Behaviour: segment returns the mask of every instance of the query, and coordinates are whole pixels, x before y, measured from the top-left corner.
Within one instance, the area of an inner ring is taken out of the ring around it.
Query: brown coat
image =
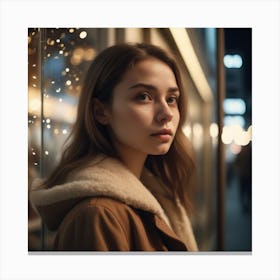
[[[77,250],[82,251],[90,250],[97,251],[186,251],[187,249],[185,245],[167,225],[164,221],[157,216],[145,211],[133,208],[119,201],[109,198],[98,197],[86,199],[81,202],[70,211],[60,226],[55,239],[54,246],[54,250],[69,250],[73,251]]]
[[[122,163],[115,159],[100,156],[86,169],[70,176],[65,183],[46,190],[40,187],[35,183],[30,195],[33,206],[37,209],[48,228],[57,231],[53,249],[69,251],[158,251],[198,251],[197,246],[187,214],[177,199],[172,196],[167,187],[162,184],[151,174],[146,172],[139,181]]]

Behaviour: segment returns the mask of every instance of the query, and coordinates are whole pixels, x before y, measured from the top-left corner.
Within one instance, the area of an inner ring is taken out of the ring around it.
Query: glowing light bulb
[[[79,35],[80,38],[83,39],[87,37],[87,32],[86,31],[82,31]]]
[[[209,131],[210,135],[212,138],[216,138],[217,137],[219,132],[218,129],[218,125],[216,123],[212,123],[210,126]]]
[[[246,105],[243,99],[237,98],[228,98],[224,100],[223,105],[224,112],[227,114],[239,114],[241,115],[245,113],[246,111]]]
[[[233,132],[230,126],[224,126],[222,132],[222,137],[221,135],[222,141],[225,144],[230,144],[233,140]]]
[[[88,61],[89,61],[93,60],[96,55],[96,51],[92,48],[88,48],[85,52],[84,55],[84,59]]]
[[[224,65],[228,68],[241,68],[243,64],[243,61],[241,56],[237,54],[228,54],[224,56]]]

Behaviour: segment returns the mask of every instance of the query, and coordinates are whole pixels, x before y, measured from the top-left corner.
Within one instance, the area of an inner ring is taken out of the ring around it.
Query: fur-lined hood
[[[80,201],[89,197],[108,197],[116,199],[138,209],[153,213],[165,221],[186,244],[191,251],[196,251],[197,247],[190,222],[184,208],[183,208],[178,199],[174,199],[172,192],[150,172],[145,169],[142,175],[141,181],[132,174],[119,160],[100,155],[91,163],[89,167],[78,172],[71,174],[63,184],[55,186],[49,189],[44,189],[39,180],[35,180],[32,186],[30,194],[30,200],[34,208],[38,211],[48,228],[52,230],[56,230],[68,212]]]

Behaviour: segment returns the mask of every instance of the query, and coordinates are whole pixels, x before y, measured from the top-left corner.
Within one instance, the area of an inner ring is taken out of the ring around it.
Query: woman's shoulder
[[[117,199],[109,197],[97,196],[99,197],[95,197],[87,198],[78,203],[75,207],[75,208],[79,210],[84,209],[88,209],[88,210],[92,209],[96,210],[101,209],[106,209],[114,212],[117,211],[130,211],[132,210],[131,206],[130,206],[123,202]]]
[[[54,248],[57,250],[78,250],[95,250],[99,251],[118,250],[129,250],[129,239],[130,233],[129,216],[134,215],[129,206],[117,200],[105,197],[91,197],[78,202],[66,216],[63,221],[58,230],[54,244]]]
[[[123,224],[129,224],[130,219],[139,219],[139,211],[119,200],[113,198],[107,197],[90,197],[92,198],[87,198],[83,200],[76,204],[74,208],[69,212],[68,216],[68,220],[76,219],[82,217],[85,219],[100,218],[108,220],[115,219],[119,221]]]

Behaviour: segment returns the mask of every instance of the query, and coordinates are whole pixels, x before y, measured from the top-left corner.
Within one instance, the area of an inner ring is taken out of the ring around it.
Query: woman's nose
[[[169,106],[168,106],[167,102],[160,102],[162,103],[158,104],[158,108],[156,118],[157,121],[161,123],[163,122],[167,122],[171,121],[173,117],[173,113]]]

